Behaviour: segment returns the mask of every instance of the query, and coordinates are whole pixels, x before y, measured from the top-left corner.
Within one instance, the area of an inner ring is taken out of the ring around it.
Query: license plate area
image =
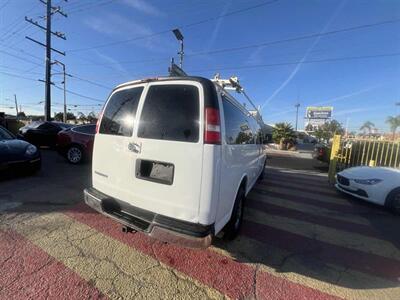
[[[172,185],[174,177],[174,165],[170,163],[150,160],[136,159],[136,178],[144,180],[150,181],[161,184]]]

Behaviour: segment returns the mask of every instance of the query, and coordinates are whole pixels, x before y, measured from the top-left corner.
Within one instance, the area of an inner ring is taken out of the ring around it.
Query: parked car
[[[75,164],[81,163],[81,162],[86,160],[90,160],[92,156],[93,146],[96,128],[96,124],[90,124],[88,125],[83,125],[70,128],[60,131],[57,136],[57,142],[56,146],[59,153],[65,157],[70,163]]]
[[[16,138],[13,134],[6,129],[0,125],[0,174],[5,175],[5,170],[7,170],[7,173],[22,172],[33,172],[39,170],[41,166],[41,157],[40,152],[37,147],[25,141],[20,140]]]
[[[39,147],[42,146],[55,147],[56,143],[57,135],[59,131],[72,127],[74,125],[59,122],[43,121],[37,121],[29,124],[21,128],[20,128],[18,136],[23,139]]]
[[[336,183],[336,188],[343,192],[364,200],[380,205],[385,206],[391,209],[396,213],[400,213],[400,170],[398,169],[381,167],[368,167],[364,166],[362,167],[355,167],[347,169],[337,174]]]
[[[325,144],[316,144],[314,148],[313,154],[313,158],[323,162],[328,163],[330,162],[330,158],[331,150],[330,146],[329,146]]]
[[[198,77],[169,77],[130,82],[116,87],[110,96],[99,120],[94,144],[92,168],[92,187],[85,189],[84,194],[85,202],[93,208],[125,225],[126,231],[139,230],[157,239],[190,247],[208,247],[213,239],[221,230],[227,239],[232,239],[238,234],[242,221],[245,197],[259,177],[263,175],[266,158],[263,149],[261,127],[248,111],[224,89],[210,80]]]

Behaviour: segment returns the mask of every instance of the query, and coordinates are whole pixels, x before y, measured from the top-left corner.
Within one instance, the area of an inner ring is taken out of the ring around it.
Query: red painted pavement
[[[398,283],[400,276],[400,261],[365,252],[359,251],[349,248],[339,246],[332,244],[309,238],[286,231],[250,221],[244,221],[242,233],[247,236],[260,242],[293,252],[309,252],[313,257],[326,263],[330,263],[347,267],[351,269],[360,271],[364,273],[390,280]]]
[[[45,252],[15,232],[9,231],[6,232],[0,231],[0,299],[85,299],[107,299],[99,291],[62,264],[51,257]]]
[[[81,203],[66,214],[74,219],[118,240],[144,253],[157,259],[161,262],[211,287],[232,298],[243,298],[254,297],[255,291],[260,299],[338,299],[338,298],[310,288],[297,284],[262,271],[257,272],[257,280],[255,280],[255,267],[241,263],[209,250],[198,250],[183,248],[155,241],[140,233],[133,234],[125,234],[121,232],[121,225],[110,219],[95,212]]]

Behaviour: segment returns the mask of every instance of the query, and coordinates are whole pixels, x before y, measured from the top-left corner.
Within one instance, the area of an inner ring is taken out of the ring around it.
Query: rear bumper
[[[131,205],[125,202],[110,197],[93,188],[84,189],[84,199],[86,204],[97,211],[113,219],[126,226],[142,232],[158,240],[192,248],[206,248],[211,244],[214,233],[214,224],[208,225],[203,225],[184,221],[157,214]]]

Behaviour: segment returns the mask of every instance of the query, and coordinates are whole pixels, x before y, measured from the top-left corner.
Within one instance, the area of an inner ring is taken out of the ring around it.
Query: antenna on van
[[[219,73],[216,73],[212,81],[222,87],[223,89],[228,90],[235,90],[238,94],[243,94],[246,99],[252,106],[255,109],[257,116],[256,118],[260,121],[262,121],[261,114],[259,110],[255,105],[251,99],[247,94],[244,89],[240,84],[239,80],[237,76],[232,76],[228,79],[221,79]]]

